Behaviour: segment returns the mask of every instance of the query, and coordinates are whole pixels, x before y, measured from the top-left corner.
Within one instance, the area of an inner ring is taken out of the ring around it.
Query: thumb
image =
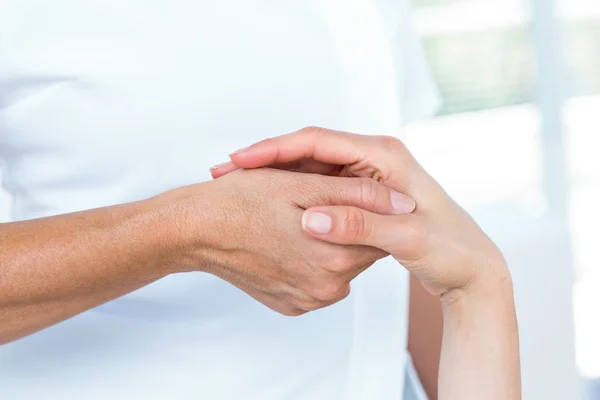
[[[370,178],[348,178],[321,176],[307,174],[305,179],[304,190],[293,198],[296,204],[305,209],[318,206],[352,206],[380,214],[408,214],[414,212],[416,208],[416,201],[408,196],[394,190]]]
[[[306,210],[303,215],[302,222],[302,228],[310,235],[321,240],[337,244],[348,245],[364,245],[378,248],[394,255],[404,252],[406,246],[412,247],[418,236],[414,234],[418,225],[417,216],[411,214],[407,215],[382,215],[363,210],[359,208],[346,206],[333,206],[329,207],[317,207]]]

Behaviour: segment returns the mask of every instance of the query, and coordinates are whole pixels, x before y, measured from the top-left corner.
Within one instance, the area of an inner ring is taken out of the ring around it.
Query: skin
[[[438,297],[430,294],[423,286],[418,278],[413,275],[410,280],[409,320],[408,333],[408,349],[422,385],[430,399],[438,399],[438,389],[439,367],[443,333],[443,311]]]
[[[509,400],[521,398],[518,331],[510,273],[501,252],[466,212],[451,199],[434,179],[423,169],[399,140],[391,137],[370,137],[316,128],[308,128],[297,132],[264,141],[231,155],[232,161],[213,170],[213,177],[219,178],[239,168],[250,169],[269,166],[309,173],[341,176],[368,177],[413,198],[417,205],[413,214],[383,215],[349,205],[311,207],[303,213],[302,226],[307,236],[331,243],[353,246],[360,245],[376,247],[390,254],[419,280],[426,291],[439,299],[443,314],[443,334],[439,379],[439,399],[472,399]]]
[[[400,142],[389,137],[371,138],[317,129],[308,129],[280,140],[271,140],[232,156],[233,162],[212,170],[217,181],[182,188],[140,202],[38,220],[0,225],[0,342],[6,343],[51,325],[173,273],[200,271],[212,273],[230,282],[270,308],[287,315],[298,315],[337,302],[347,296],[350,281],[376,260],[390,253],[420,280],[425,291],[440,299],[444,314],[444,336],[439,383],[440,398],[519,398],[518,342],[510,276],[500,252],[462,209],[424,172]],[[317,221],[330,218],[328,233],[310,228]],[[248,169],[269,165],[277,168],[235,171],[239,166]],[[302,174],[280,170],[292,169]]]
[[[373,155],[370,162],[343,159],[344,155],[330,150],[339,144],[327,142],[327,138],[332,131],[316,127],[307,127],[294,136],[293,153],[284,156],[276,154],[272,142],[280,143],[281,139],[269,139],[251,148],[251,153],[243,149],[231,155],[232,161],[213,167],[211,171],[213,178],[218,178],[245,166],[249,168],[257,168],[261,166],[268,166],[290,171],[318,174],[329,176],[373,178],[381,180],[381,170],[375,165],[381,162],[383,154]],[[442,308],[439,299],[428,292],[418,280],[413,278],[410,282],[408,349],[412,357],[414,365],[425,391],[430,399],[438,399],[439,366],[442,342],[443,322]],[[387,138],[396,147],[398,141],[392,138]],[[354,163],[344,164],[346,160]],[[331,160],[325,163],[321,160]]]
[[[409,212],[416,206],[413,200],[369,179],[361,180],[302,174],[270,169],[237,172],[218,180],[177,189],[143,201],[71,214],[22,222],[0,224],[0,345],[33,333],[108,301],[124,295],[170,274],[199,271],[213,274],[233,284],[267,306],[283,314],[294,316],[335,303],[348,295],[350,281],[379,258],[386,256],[384,251],[372,247],[335,245],[309,237],[302,231],[301,220],[304,210],[317,205],[351,204],[382,214]],[[392,198],[401,206],[399,210],[393,209]]]

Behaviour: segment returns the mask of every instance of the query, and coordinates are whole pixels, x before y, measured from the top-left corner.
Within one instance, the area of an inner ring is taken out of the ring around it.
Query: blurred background
[[[600,399],[600,250],[600,236],[595,230],[600,224],[600,0],[413,0],[416,13],[416,23],[445,104],[436,118],[409,126],[405,139],[425,167],[473,214],[505,252],[513,272],[521,331],[524,399],[564,400],[571,399]],[[10,200],[6,194],[0,192],[0,221],[8,220]]]
[[[429,171],[442,182],[449,192],[473,214],[503,249],[510,263],[514,276],[521,334],[524,393],[524,399],[600,399],[600,250],[600,181],[600,0],[413,0],[418,28],[422,36],[430,63],[445,103],[438,117],[409,127],[407,138],[408,144]]]

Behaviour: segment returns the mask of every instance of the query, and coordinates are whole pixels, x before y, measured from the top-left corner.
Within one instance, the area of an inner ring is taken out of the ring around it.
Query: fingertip
[[[241,168],[246,168],[248,169],[264,167],[274,164],[277,160],[277,151],[273,149],[255,145],[248,148],[240,152],[234,153],[229,156],[233,164]]]
[[[331,216],[323,212],[319,211],[306,210],[303,214],[302,219],[302,228],[306,231],[312,234],[317,235],[324,235],[332,232],[333,225],[333,220]]]
[[[229,154],[229,158],[235,163],[241,161],[241,162],[245,161],[248,157],[252,155],[254,150],[253,146],[249,146],[242,149],[237,150]]]
[[[229,155],[232,164],[239,168],[244,168],[249,169],[256,168],[255,163],[256,162],[253,162],[251,155],[249,158],[248,154],[244,153],[240,153],[236,154],[233,154]]]
[[[414,199],[402,193],[396,191],[391,189],[391,203],[394,210],[396,214],[410,214],[414,212],[416,208],[416,203]]]
[[[230,157],[235,155],[240,154],[246,151],[250,147],[246,147],[239,149],[229,154]]]
[[[238,167],[231,162],[224,162],[226,163],[219,164],[212,167],[209,170],[213,179],[216,179],[236,170],[239,169]]]

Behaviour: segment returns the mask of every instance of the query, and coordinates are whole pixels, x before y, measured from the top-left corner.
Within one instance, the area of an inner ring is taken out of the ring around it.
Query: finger
[[[346,165],[358,163],[366,157],[363,150],[356,142],[360,136],[348,133],[318,128],[306,128],[296,132],[265,140],[244,149],[231,154],[230,157],[235,165],[242,168],[257,168],[279,163],[286,163],[304,159],[314,159],[323,163],[338,165]]]
[[[291,162],[274,164],[269,166],[270,168],[296,172],[324,175],[338,175],[342,167],[340,166],[330,164],[322,163],[312,159],[304,159]],[[219,178],[240,168],[231,162],[220,164],[210,168],[210,172],[213,179]]]
[[[292,304],[295,304],[294,308],[299,309],[303,311],[309,312],[314,311],[328,307],[346,299],[350,295],[351,289],[349,282],[344,285],[338,290],[334,293],[330,293],[327,291],[320,296],[322,298],[314,298],[299,300],[292,301]]]
[[[231,162],[227,162],[225,163],[219,164],[214,166],[210,168],[210,172],[213,179],[216,179],[229,173],[233,172],[239,168]]]
[[[292,302],[283,302],[281,298],[271,293],[269,293],[257,289],[248,284],[232,280],[230,283],[247,294],[255,300],[272,310],[285,316],[296,317],[305,314],[311,310],[302,309],[292,304]]]
[[[294,194],[293,200],[299,206],[305,209],[318,206],[352,206],[383,215],[393,214],[405,214],[412,213],[416,207],[415,201],[410,197],[373,180],[368,178],[349,178],[318,176],[308,177],[302,182],[305,188],[310,189]]]
[[[279,298],[275,297],[272,295],[256,291],[249,291],[251,290],[245,292],[256,300],[261,303],[268,308],[276,312],[285,316],[295,317],[303,315],[312,310],[308,309],[303,309],[290,304],[286,304],[281,302]]]
[[[292,172],[297,172],[314,174],[338,176],[343,167],[341,166],[319,162],[313,159],[303,159],[291,162],[279,163],[269,165],[269,168],[284,170]]]
[[[338,206],[336,207],[316,207],[305,211],[302,220],[302,227],[305,232],[318,239],[332,243],[346,245],[362,245],[376,247],[402,259],[415,258],[425,240],[423,230],[418,228],[417,217],[413,215],[397,216],[389,216],[381,215],[353,207]]]
[[[378,248],[369,246],[353,245],[345,245],[343,246],[339,246],[342,250],[348,254],[349,259],[353,260],[357,263],[368,266],[381,259],[390,255],[386,252]]]
[[[344,167],[339,175],[348,176],[369,177],[386,184],[388,186],[413,196],[420,201],[418,195],[425,197],[427,182],[431,180],[400,140],[387,136],[372,136],[360,135],[320,128],[306,128],[293,133],[265,140],[230,155],[232,161],[237,167],[250,169],[307,159],[313,159],[321,163],[335,165]]]

